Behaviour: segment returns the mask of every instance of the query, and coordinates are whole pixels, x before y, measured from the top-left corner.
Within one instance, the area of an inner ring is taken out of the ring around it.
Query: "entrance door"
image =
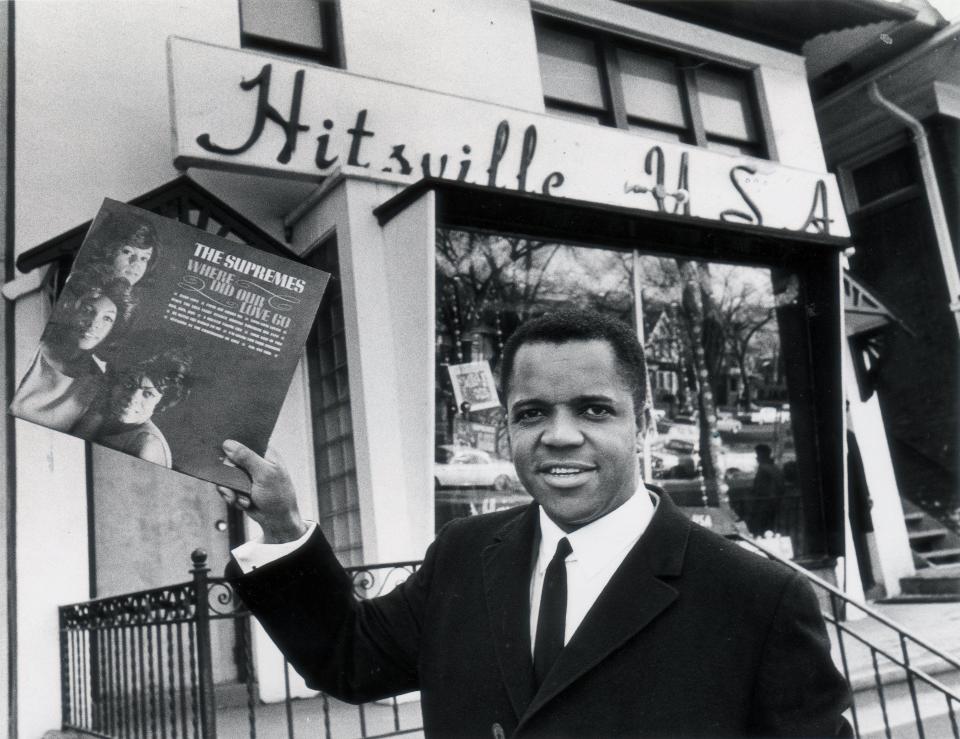
[[[176,584],[191,579],[191,552],[200,547],[207,552],[211,576],[221,576],[229,557],[228,511],[213,485],[97,445],[92,445],[94,539],[97,598]],[[212,623],[213,673],[216,684],[238,680],[238,669],[234,658],[235,630],[232,620],[219,620]]]

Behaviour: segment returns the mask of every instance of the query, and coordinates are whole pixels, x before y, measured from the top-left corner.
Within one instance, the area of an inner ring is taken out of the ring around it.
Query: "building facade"
[[[960,563],[960,487],[958,483],[958,326],[960,285],[956,252],[958,234],[957,183],[958,99],[960,75],[956,26],[941,22],[928,22],[921,35],[902,47],[872,53],[847,51],[846,59],[834,60],[834,74],[823,73],[814,79],[817,114],[830,167],[837,172],[856,245],[848,273],[892,315],[883,327],[868,328],[854,339],[863,405],[875,405],[883,424],[865,420],[859,424],[861,435],[883,432],[871,445],[889,444],[894,475],[887,475],[916,517],[926,515],[945,529],[940,537],[913,536],[916,561],[927,569]]]
[[[528,500],[515,481],[493,379],[504,341],[522,320],[559,304],[586,304],[652,330],[661,354],[642,461],[649,476],[702,523],[723,530],[737,516],[756,534],[779,534],[799,561],[828,570],[853,555],[845,543],[841,253],[849,244],[839,186],[827,171],[798,37],[901,12],[867,4],[797,32],[784,17],[753,23],[749,33],[665,15],[636,3],[560,0],[465,2],[291,2],[278,6],[240,0],[137,3],[18,3],[6,5],[8,125],[4,303],[7,400],[25,371],[75,250],[104,197],[124,201],[326,270],[334,275],[271,442],[289,464],[305,512],[319,521],[344,564],[418,559],[442,521]],[[57,605],[185,580],[192,549],[206,548],[214,571],[226,564],[232,544],[256,533],[225,509],[213,486],[22,421],[7,419],[5,480],[7,660],[11,685],[7,717],[18,736],[37,736],[59,724]],[[258,633],[255,648],[261,697],[270,700],[282,689],[278,655]],[[754,447],[768,444],[783,481],[777,491],[758,489]],[[218,634],[215,680],[236,680],[232,632]],[[781,28],[781,39],[761,38],[760,27]]]

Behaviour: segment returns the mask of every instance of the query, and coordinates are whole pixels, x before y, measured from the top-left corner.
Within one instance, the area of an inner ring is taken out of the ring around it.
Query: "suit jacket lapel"
[[[527,710],[534,693],[533,665],[531,657],[529,591],[534,555],[539,542],[539,528],[537,524],[537,505],[531,505],[517,518],[513,519],[499,531],[493,543],[482,552],[484,593],[492,630],[496,653],[503,681],[518,719]]]
[[[571,639],[559,655],[558,659],[523,716],[521,724],[559,693],[645,627],[675,600],[678,592],[660,577],[680,575],[691,522],[662,494],[657,509],[647,529],[606,586]]]

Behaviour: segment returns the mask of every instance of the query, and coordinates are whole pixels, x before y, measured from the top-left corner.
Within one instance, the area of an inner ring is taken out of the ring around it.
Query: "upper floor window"
[[[905,200],[918,197],[920,190],[921,176],[917,157],[913,146],[904,146],[888,152],[879,157],[842,168],[841,175],[848,212],[858,214],[862,211],[872,212]]]
[[[337,6],[335,0],[286,0],[279,2],[272,0],[240,0],[241,42],[242,47],[295,56],[331,66],[340,66],[340,59],[337,28]]]
[[[609,126],[640,131],[651,137],[691,144],[730,153],[766,157],[768,153],[760,130],[756,89],[750,72],[721,65],[710,61],[641,46],[615,36],[580,29],[538,18],[536,29],[540,68],[547,110],[553,113]]]

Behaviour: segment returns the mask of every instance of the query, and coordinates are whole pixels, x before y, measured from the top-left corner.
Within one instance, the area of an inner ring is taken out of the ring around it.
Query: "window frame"
[[[355,399],[349,380],[349,349],[346,345],[345,325],[335,332],[344,336],[344,360],[328,369],[322,366],[321,353],[325,344],[333,345],[334,335],[322,335],[326,323],[337,311],[343,321],[343,297],[340,273],[340,244],[335,233],[319,242],[302,257],[308,265],[330,272],[331,278],[305,345],[306,368],[309,387],[309,422],[312,428],[313,470],[317,494],[317,522],[339,559],[349,564],[362,564],[364,554],[363,525],[357,476],[356,435],[352,416]],[[341,414],[344,410],[350,419],[349,430],[330,437],[325,425],[329,413]],[[345,372],[346,396],[328,397],[324,383],[341,369]],[[343,455],[343,470],[333,473],[325,455],[335,448]],[[332,485],[339,482],[344,486],[344,505],[337,506]],[[349,442],[350,453],[346,452],[345,442]],[[346,538],[340,535],[341,530],[348,532]]]
[[[583,26],[538,13],[534,15],[534,30],[537,37],[542,29],[548,29],[589,41],[594,47],[605,107],[603,111],[544,94],[544,104],[548,113],[561,115],[566,112],[597,116],[600,125],[631,131],[638,131],[631,126],[642,126],[650,131],[678,134],[680,143],[706,148],[712,143],[739,147],[748,157],[775,160],[772,131],[766,112],[758,70],[755,66],[737,66],[662,47],[624,35]],[[618,53],[619,48],[671,62],[677,74],[676,80],[686,125],[684,129],[628,114]],[[747,92],[746,100],[748,123],[756,133],[756,142],[707,133],[701,108],[696,70],[705,64],[713,65],[717,70],[743,81]],[[539,63],[539,43],[537,49]]]
[[[243,0],[237,0],[237,8],[241,48],[261,51],[286,57],[291,57],[341,69],[345,66],[342,50],[342,28],[340,24],[339,0],[315,0],[319,6],[322,35],[319,47],[296,43],[263,36],[244,30],[243,15]]]

